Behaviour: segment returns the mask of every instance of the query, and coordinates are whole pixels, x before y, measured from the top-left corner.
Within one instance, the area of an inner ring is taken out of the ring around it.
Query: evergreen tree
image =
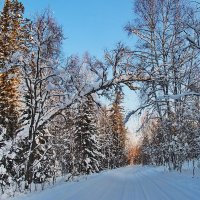
[[[99,125],[100,138],[101,152],[103,155],[101,163],[102,168],[105,169],[110,169],[113,167],[112,162],[113,161],[115,156],[114,151],[114,135],[112,131],[112,121],[110,117],[110,112],[106,107],[102,107],[99,114],[99,122],[98,127]]]
[[[29,24],[29,20],[23,18],[24,8],[22,3],[18,2],[18,0],[5,0],[4,6],[0,16],[0,25],[1,23],[0,30],[0,68],[4,68],[6,67],[8,69],[9,66],[5,66],[7,64],[14,65],[16,68],[13,56],[19,56],[19,51],[27,51],[28,47],[29,46],[26,46],[27,42],[27,38],[29,38],[29,28],[28,30]]]
[[[0,126],[4,132],[0,131],[1,144],[0,145],[0,166],[4,169],[4,173],[0,174],[2,181],[3,187],[9,186],[13,178],[14,181],[15,171],[14,159],[15,155],[15,145],[14,140],[16,136],[17,129],[19,128],[20,102],[20,95],[19,90],[20,84],[20,80],[19,76],[21,67],[20,64],[20,58],[23,53],[27,51],[27,41],[29,41],[29,21],[23,18],[24,9],[23,5],[16,0],[5,0],[4,4],[3,9],[0,14],[0,76]]]
[[[14,135],[18,125],[19,111],[19,94],[18,92],[19,80],[14,74],[16,70],[12,69],[14,70],[9,70],[9,72],[5,72],[1,74],[0,75],[0,124],[7,130],[5,136],[4,136],[6,140],[11,139],[13,139]],[[12,72],[14,76],[12,77],[11,78],[11,74]]]
[[[79,105],[77,115],[75,119],[75,142],[76,146],[75,155],[76,160],[75,163],[76,172],[82,174],[89,174],[95,172],[99,172],[100,168],[99,163],[99,159],[101,156],[99,143],[98,138],[99,133],[98,133],[96,116],[94,103],[92,99],[92,97],[88,97],[86,100]]]
[[[113,149],[114,153],[114,157],[112,163],[112,164],[114,167],[118,167],[122,166],[126,164],[125,141],[126,143],[126,132],[127,132],[125,127],[123,115],[123,109],[121,105],[123,100],[123,96],[122,92],[118,87],[116,90],[115,96],[116,94],[115,99],[112,105],[111,112],[111,116],[110,114],[111,120],[112,131],[114,138],[114,145]]]
[[[29,39],[29,31],[28,27],[29,25],[28,20],[23,18],[24,9],[23,5],[16,0],[6,0],[2,11],[0,17],[0,25],[1,23],[0,30],[0,122],[7,130],[7,134],[5,135],[6,139],[13,139],[14,133],[17,128],[17,124],[19,116],[19,86],[20,82],[19,78],[20,70],[19,62],[19,58],[23,52],[27,51],[27,42]]]
[[[53,119],[50,125],[49,126],[50,132],[53,137],[52,138],[52,142],[54,149],[56,153],[56,158],[55,158],[58,163],[58,167],[60,168],[60,173],[63,175],[70,173],[72,174],[74,170],[74,165],[75,157],[74,153],[75,149],[74,136],[74,120],[75,116],[74,109],[76,109],[72,107],[65,110],[59,115]],[[70,178],[72,177],[67,177]]]

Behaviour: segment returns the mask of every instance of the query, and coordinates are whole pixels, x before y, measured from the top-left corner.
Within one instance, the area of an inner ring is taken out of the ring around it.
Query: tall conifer
[[[78,109],[78,112],[75,123],[75,142],[77,147],[76,148],[76,169],[78,173],[89,174],[93,172],[97,172],[100,170],[99,167],[99,163],[98,161],[101,155],[100,150],[98,139],[98,133],[94,102],[90,96],[87,100],[82,103]]]
[[[16,0],[6,0],[2,11],[0,15],[0,25],[1,23],[0,30],[0,124],[7,129],[6,139],[12,138],[14,137],[14,133],[17,127],[17,121],[19,113],[18,114],[19,100],[19,90],[18,92],[20,82],[19,77],[20,72],[19,61],[20,54],[28,49],[26,43],[29,39],[29,33],[28,28],[29,24],[27,20],[23,18],[24,9],[23,5]]]
[[[114,153],[113,167],[119,167],[125,165],[126,161],[125,150],[126,132],[127,131],[125,127],[123,113],[123,109],[121,105],[123,100],[123,94],[120,88],[117,88],[115,92],[115,99],[112,105],[111,112],[111,116],[112,130],[114,137],[114,151],[113,149]]]

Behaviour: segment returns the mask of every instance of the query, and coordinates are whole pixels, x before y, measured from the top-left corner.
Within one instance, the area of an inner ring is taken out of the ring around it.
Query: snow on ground
[[[128,167],[112,170],[89,176],[87,179],[83,179],[78,182],[64,182],[56,186],[45,190],[40,192],[31,193],[25,196],[18,197],[13,200],[83,200],[200,200],[200,177],[198,174],[193,178],[191,173],[185,173],[188,171],[183,171],[183,173],[175,172],[170,172],[166,171],[163,167],[156,167],[128,166]]]

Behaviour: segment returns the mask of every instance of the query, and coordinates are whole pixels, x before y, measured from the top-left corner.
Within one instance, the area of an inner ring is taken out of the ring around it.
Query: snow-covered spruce
[[[75,138],[75,163],[74,170],[76,170],[72,173],[85,174],[89,174],[95,172],[99,172],[100,168],[99,162],[102,157],[99,141],[99,135],[97,127],[97,121],[94,103],[91,96],[89,96],[83,102],[79,103],[78,104],[77,114],[75,117],[75,128],[74,132]]]

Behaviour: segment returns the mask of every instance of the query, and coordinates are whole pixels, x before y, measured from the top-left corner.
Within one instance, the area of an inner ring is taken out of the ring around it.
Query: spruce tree
[[[99,172],[100,168],[99,163],[99,159],[101,156],[98,138],[99,133],[98,133],[96,116],[94,103],[92,99],[92,97],[88,97],[84,102],[82,102],[78,108],[78,112],[75,121],[75,137],[76,151],[75,153],[76,157],[75,165],[77,174],[89,174],[95,172]]]
[[[114,157],[112,163],[113,167],[118,167],[122,166],[126,164],[126,155],[125,151],[126,133],[127,131],[125,127],[123,113],[123,109],[121,105],[123,100],[123,96],[122,92],[120,88],[117,88],[115,92],[115,99],[112,105],[111,112],[111,117],[110,115],[112,122],[112,133],[114,137],[114,148],[113,146]]]
[[[24,9],[23,5],[16,0],[6,0],[2,11],[0,17],[0,25],[1,23],[0,30],[0,124],[7,129],[7,134],[5,135],[6,139],[13,139],[15,132],[17,128],[17,122],[19,115],[19,96],[20,98],[19,92],[20,78],[19,80],[20,69],[19,62],[19,58],[23,52],[27,51],[27,42],[29,39],[29,32],[28,28],[29,24],[27,20],[23,18]]]
[[[100,140],[101,152],[103,155],[101,163],[102,168],[105,169],[110,169],[113,167],[112,162],[113,161],[115,157],[114,147],[114,139],[115,139],[114,135],[112,131],[112,119],[110,118],[110,114],[109,110],[105,107],[102,107],[99,114],[99,123],[98,123],[100,135]]]
[[[29,21],[23,18],[24,9],[23,5],[16,0],[5,0],[3,8],[0,14],[0,76],[0,128],[5,131],[0,131],[0,137],[1,141],[0,148],[0,166],[5,169],[5,174],[0,174],[4,189],[7,185],[9,186],[12,180],[15,176],[15,166],[14,162],[15,150],[15,145],[14,141],[16,136],[17,129],[19,128],[20,102],[20,94],[19,90],[20,84],[20,68],[21,70],[20,61],[21,56],[27,49],[27,42],[29,39]]]

